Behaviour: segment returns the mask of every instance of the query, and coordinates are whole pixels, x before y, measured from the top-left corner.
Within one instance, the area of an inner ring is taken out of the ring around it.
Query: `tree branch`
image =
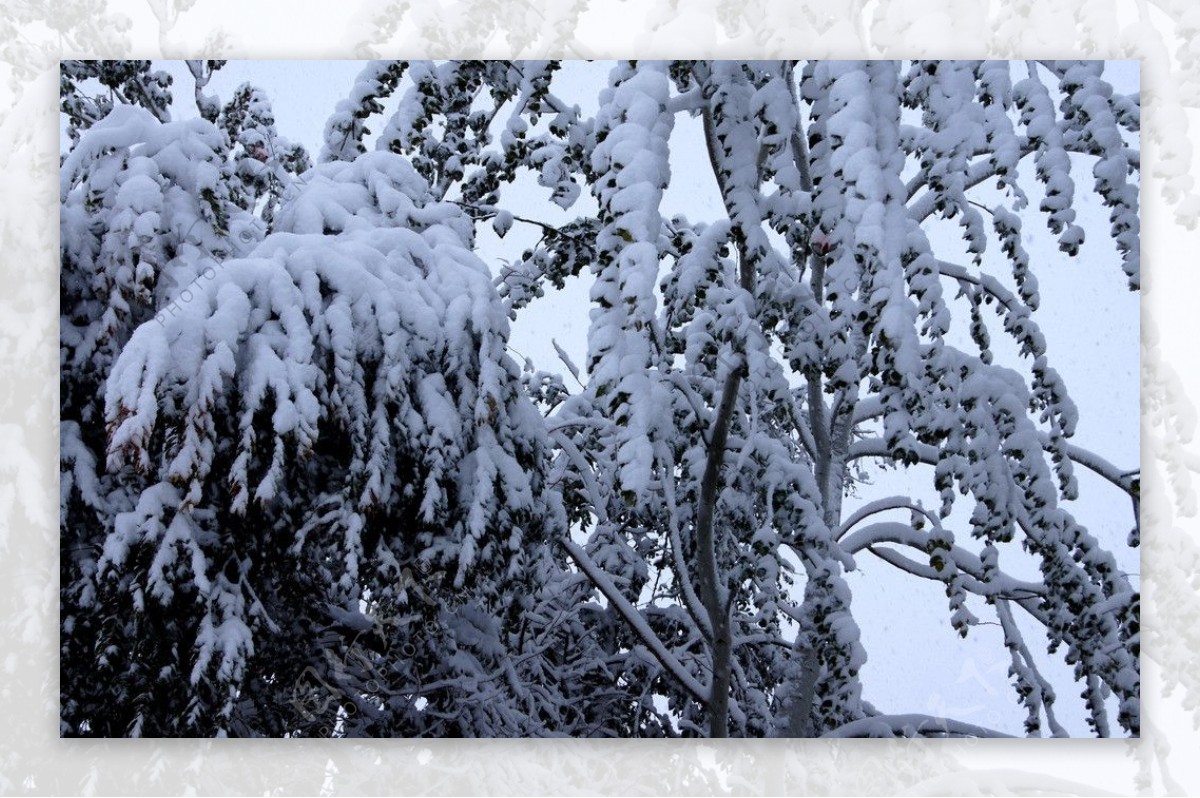
[[[1057,721],[1052,707],[1055,697],[1054,690],[1038,669],[1034,660],[1013,617],[1007,600],[1001,599],[996,602],[995,608],[1007,642],[1013,649],[1013,667],[1026,669],[1032,676],[1035,682],[1031,687],[1037,690],[1038,704],[1045,713],[1048,725],[1053,736],[1066,738],[1070,736]]]
[[[707,707],[710,703],[710,689],[696,680],[670,652],[649,626],[636,608],[631,605],[609,578],[590,558],[582,547],[565,537],[558,540],[559,544],[623,618],[642,641],[655,658],[675,679],[685,689],[699,702]]]
[[[952,719],[920,714],[899,714],[895,715],[879,715],[850,722],[821,736],[832,738],[871,737],[958,737],[981,738],[1010,738],[1014,736],[998,731]]]
[[[1090,470],[1116,486],[1129,495],[1133,496],[1140,471],[1136,470],[1122,472],[1114,465],[1098,455],[1082,448],[1067,443],[1067,453],[1073,462]],[[875,457],[892,460],[891,450],[887,448],[883,438],[866,438],[853,442],[847,461],[868,457]],[[938,449],[932,445],[913,442],[912,449],[921,464],[936,466],[938,462]],[[1049,445],[1049,434],[1041,433],[1040,440],[1044,449]]]
[[[907,509],[921,514],[927,518],[935,528],[941,528],[940,518],[926,510],[909,497],[905,496],[892,496],[872,502],[860,508],[836,529],[833,535],[834,540],[839,540],[854,526],[869,516],[890,510],[901,509]]]
[[[925,552],[928,535],[898,522],[879,522],[863,528],[851,535],[844,544],[847,552],[852,554],[865,549],[892,565],[915,575],[935,581],[946,582],[946,574],[935,569],[931,565],[917,562],[887,548],[876,548],[881,543],[893,543]],[[1030,598],[1043,596],[1046,591],[1045,585],[1018,580],[1001,571],[994,580],[986,580],[982,561],[975,554],[957,545],[952,545],[947,555],[958,569],[964,588],[969,592],[985,597]]]
[[[965,267],[938,259],[937,264],[939,273],[943,276],[975,285],[988,294],[1012,313],[1028,313],[1028,308],[1022,303],[993,276],[982,272],[978,276],[970,273]]]

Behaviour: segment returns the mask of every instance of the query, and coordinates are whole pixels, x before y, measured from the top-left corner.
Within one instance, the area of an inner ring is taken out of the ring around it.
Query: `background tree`
[[[64,542],[84,535],[92,548],[64,573],[64,722],[69,733],[739,735],[993,735],[956,719],[882,714],[861,698],[864,651],[844,574],[867,555],[944,586],[954,627],[965,637],[985,611],[1001,626],[1028,734],[1063,734],[1051,685],[1024,636],[1032,620],[1073,667],[1095,733],[1139,732],[1138,594],[1112,556],[1067,510],[1077,496],[1076,465],[1095,471],[1134,500],[1129,545],[1137,545],[1137,477],[1072,444],[1077,413],[1034,318],[1040,296],[1025,235],[1031,193],[1057,247],[1077,257],[1084,238],[1072,174],[1088,163],[1110,216],[1111,256],[1137,288],[1137,98],[1115,94],[1095,62],[629,62],[616,65],[593,118],[557,94],[558,62],[372,62],[328,122],[320,166],[291,183],[304,158],[277,143],[263,98],[246,88],[213,121],[211,100],[177,138],[211,142],[185,151],[190,169],[158,181],[186,195],[213,239],[175,259],[192,274],[187,302],[145,304],[86,377],[64,367],[64,387],[106,381],[107,447],[69,444],[64,413]],[[96,269],[121,286],[123,262],[95,268],[92,239],[151,225],[153,192],[110,190],[150,171],[163,123],[144,112],[122,109],[91,121],[64,163],[64,282]],[[582,371],[562,357],[580,389],[507,355],[508,320],[586,270],[593,274],[587,360]],[[696,117],[723,213],[702,223],[663,215],[676,124]],[[538,241],[510,260],[492,287],[477,252],[484,227],[504,239],[515,225],[537,231]],[[866,470],[902,471],[927,487],[847,509],[844,500]],[[72,685],[102,640],[101,663],[120,675],[86,702]],[[560,224],[529,198],[528,175],[570,219]],[[932,235],[941,219],[961,229],[961,248]],[[238,219],[252,232],[244,249],[223,245]],[[1039,582],[1009,572],[1025,556],[1040,565]],[[97,404],[75,423],[97,437]],[[91,486],[120,484],[119,503]],[[88,179],[114,197],[98,206]],[[157,231],[138,247],[164,246]],[[141,270],[157,280],[156,255]]]

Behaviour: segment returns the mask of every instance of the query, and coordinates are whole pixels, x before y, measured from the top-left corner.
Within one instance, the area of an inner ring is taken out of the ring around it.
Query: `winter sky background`
[[[1073,169],[1079,222],[1091,237],[1075,260],[1059,253],[1041,218],[1025,213],[1025,238],[1043,302],[1035,317],[1047,339],[1050,364],[1059,370],[1080,412],[1075,442],[1127,470],[1139,465],[1139,294],[1129,291],[1107,229],[1107,212],[1092,191],[1090,169]],[[1007,682],[1008,657],[998,626],[978,625],[965,642],[953,632],[942,585],[898,573],[891,566],[864,554],[847,578],[868,659],[862,673],[864,697],[882,711],[941,714],[1019,734],[1024,714]],[[279,134],[304,145],[314,160],[320,152],[326,118],[351,87],[365,61],[229,61],[204,90],[226,102],[240,83],[251,82],[264,90],[271,101]],[[556,342],[579,367],[586,361],[590,275],[583,274],[561,291],[535,301],[514,323],[509,349],[519,363],[528,358],[538,369],[562,374],[569,389],[576,386],[553,348]],[[692,221],[712,219],[723,212],[700,136],[699,120],[678,116],[671,143],[671,182],[664,198],[663,217],[684,214]],[[1124,544],[1133,520],[1127,498],[1081,467],[1076,469],[1082,501],[1069,508],[1116,558],[1138,585],[1139,554]],[[553,93],[592,115],[612,64],[608,62],[570,62],[556,78]],[[503,240],[480,224],[477,252],[494,273],[538,239],[534,228],[517,223]],[[1061,722],[1073,735],[1086,735],[1085,710],[1060,654],[1042,659],[1051,682],[1062,687],[1056,707]],[[546,200],[549,193],[529,178],[503,194],[502,205],[523,215],[552,223],[573,218],[578,208],[565,212]],[[156,62],[174,75],[175,119],[195,116],[191,76],[182,62]],[[846,501],[846,516],[864,501],[910,491],[902,475],[885,475]],[[935,253],[949,261],[962,249],[954,221],[926,225]],[[1104,75],[1121,94],[1138,91],[1138,62],[1110,62]],[[988,319],[999,364],[1014,366],[1017,362],[997,317]],[[1041,188],[1035,185],[1031,158],[1022,162],[1022,179],[1035,209]],[[1023,627],[1032,651],[1045,654],[1044,635],[1031,624]],[[989,251],[983,264],[1002,278],[1008,270],[998,252]],[[967,504],[961,501],[947,526],[966,539],[961,510]],[[1031,560],[1024,569],[1009,565],[1015,576],[1041,580]],[[928,475],[922,474],[926,506],[937,506]],[[394,107],[395,96],[371,127],[377,133]],[[968,602],[983,622],[992,618],[979,601]],[[956,323],[965,315],[965,305],[955,305]],[[593,203],[586,191],[579,203]],[[1024,77],[1024,64],[1013,65]]]

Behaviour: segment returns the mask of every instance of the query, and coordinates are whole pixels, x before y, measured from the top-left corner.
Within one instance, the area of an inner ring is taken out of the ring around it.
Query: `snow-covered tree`
[[[1038,274],[1050,256],[1108,258],[1138,288],[1138,97],[1115,94],[1098,62],[620,62],[592,115],[584,115],[559,62],[371,62],[329,119],[318,166],[278,135],[266,96],[245,86],[223,107],[202,91],[216,63],[191,62],[199,119],[171,122],[148,67],[64,66],[63,103],[73,141],[63,163],[63,721],[66,734],[772,736],[976,736],[996,733],[960,719],[880,712],[863,698],[864,647],[846,576],[868,557],[944,586],[952,627],[965,637],[983,621],[999,626],[1028,735],[1071,733],[1054,711],[1069,683],[1046,676],[1042,648],[1065,655],[1094,735],[1139,733],[1139,594],[1110,549],[1138,542],[1138,477],[1074,443],[1078,414],[1038,324]],[[511,356],[509,323],[537,313],[540,296],[579,279],[591,285],[586,361],[581,369],[559,350],[572,381]],[[694,134],[718,202],[700,222],[668,211],[674,148]],[[1077,523],[1078,467],[1097,473],[1133,501],[1120,536]],[[856,502],[856,488],[877,473],[906,475],[903,495]],[[493,278],[480,255],[517,239],[513,228],[534,232]],[[1109,215],[1108,230],[1079,213],[1082,174]],[[111,89],[108,105],[83,95],[81,80],[96,78]]]
[[[131,510],[143,486],[103,470],[106,446],[103,395],[112,366],[136,327],[149,320],[186,285],[260,235],[252,215],[231,199],[228,143],[220,130],[202,119],[168,122],[169,95],[161,92],[170,82],[165,73],[150,73],[147,62],[63,62],[63,106],[74,143],[63,160],[61,175],[61,465],[62,671],[73,686],[63,694],[64,729],[70,729],[76,717],[96,733],[121,734],[131,730],[132,700],[113,704],[112,685],[87,674],[113,675],[107,670],[111,655],[121,651],[133,661],[138,635],[125,616],[103,602],[97,568],[117,514]],[[89,85],[90,78],[99,78],[100,90]]]

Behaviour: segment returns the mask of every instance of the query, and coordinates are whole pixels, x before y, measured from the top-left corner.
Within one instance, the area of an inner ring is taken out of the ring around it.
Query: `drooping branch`
[[[1138,476],[1141,471],[1135,470],[1122,472],[1119,468],[1098,455],[1080,447],[1067,444],[1069,455],[1073,461],[1089,469],[1133,497],[1138,491]],[[848,461],[870,457],[890,459],[894,456],[882,438],[863,438],[852,443]],[[910,452],[917,458],[917,462],[935,467],[939,460],[938,449],[930,444],[912,443]],[[1041,434],[1041,440],[1044,447],[1048,446],[1049,436]]]
[[[1053,708],[1055,697],[1054,690],[1037,667],[1033,658],[1013,617],[1008,600],[1000,599],[995,603],[997,616],[1002,626],[1006,644],[1012,652],[1012,671],[1030,694],[1022,699],[1029,704],[1031,712],[1030,723],[1036,722],[1038,709],[1044,711],[1052,735],[1056,737],[1070,737],[1057,720]]]
[[[714,638],[711,619],[707,612],[707,605],[696,593],[692,579],[691,570],[684,555],[682,538],[678,521],[678,508],[676,503],[675,486],[673,480],[664,480],[664,497],[667,503],[669,541],[673,565],[675,569],[684,606],[710,645]]]
[[[887,549],[877,548],[879,543],[893,543],[926,552],[930,535],[900,522],[878,522],[861,528],[847,536],[841,545],[850,555],[866,550],[916,575],[940,581],[945,581],[945,575],[931,566],[919,563],[893,561],[880,554]],[[964,589],[981,596],[1008,596],[1012,599],[1045,595],[1045,585],[1016,579],[999,571],[989,580],[981,559],[967,549],[954,545],[943,550],[961,573]]]
[[[665,670],[700,703],[710,705],[710,688],[703,685],[672,655],[635,607],[631,605],[609,578],[607,574],[593,562],[582,547],[567,538],[560,538],[558,543],[605,597],[642,641]]]
[[[833,536],[835,540],[840,540],[845,535],[856,525],[869,516],[890,510],[909,510],[920,514],[927,518],[934,527],[940,527],[941,523],[939,518],[906,496],[893,496],[871,502],[857,510],[836,529]]]
[[[878,715],[851,722],[821,736],[832,738],[875,737],[955,737],[978,738],[1010,738],[1014,736],[988,728],[952,719],[920,714],[899,714],[895,715]]]
[[[939,273],[946,277],[977,286],[1006,308],[1010,313],[1027,313],[1028,311],[1012,293],[1006,288],[993,276],[985,273],[973,274],[964,267],[938,259],[937,264]]]
[[[925,221],[937,208],[937,196],[932,190],[917,197],[921,189],[928,185],[928,175],[922,172],[909,180],[907,185],[908,211],[910,217],[917,221]],[[974,163],[969,166],[963,185],[964,190],[969,190],[998,175],[1000,170],[998,164],[989,159]],[[1017,137],[1020,142],[1019,156],[1023,158],[1035,152],[1037,148],[1027,137]],[[1069,153],[1091,155],[1091,152],[1078,143],[1072,142],[1064,142],[1064,149]],[[1128,149],[1127,156],[1130,166],[1140,172],[1140,151]]]

